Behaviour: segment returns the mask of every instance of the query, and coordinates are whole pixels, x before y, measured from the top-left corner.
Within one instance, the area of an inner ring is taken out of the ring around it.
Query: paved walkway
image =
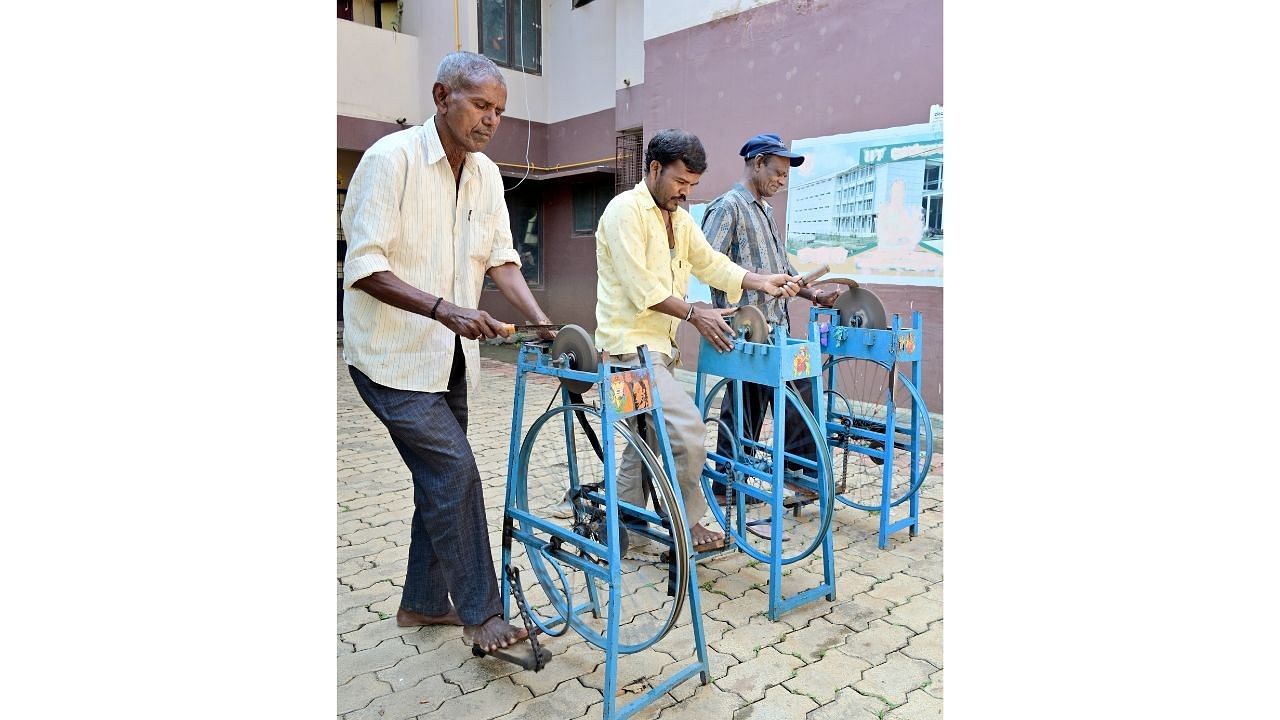
[[[837,511],[833,524],[838,597],[834,603],[821,599],[785,613],[777,623],[767,620],[767,568],[740,554],[720,556],[698,566],[712,683],[704,686],[689,680],[633,717],[662,719],[783,718],[894,720],[941,717],[943,690],[943,567],[942,456],[937,454],[923,493],[922,534],[913,539],[899,532],[883,552],[876,547],[876,517],[845,507]],[[604,653],[571,633],[547,642],[556,659],[539,674],[491,658],[473,658],[457,627],[398,628],[394,621],[407,561],[412,495],[408,473],[379,421],[364,406],[349,379],[339,348],[337,367],[337,714],[347,720],[474,720],[527,718],[566,720],[602,717]],[[470,434],[482,475],[495,560],[499,553],[514,367],[485,358],[481,391],[471,399]],[[654,647],[623,659],[619,679],[624,693],[645,691],[644,680],[687,665],[693,653],[687,619]],[[793,573],[820,572],[819,553],[790,567]],[[542,409],[528,409],[529,422]]]

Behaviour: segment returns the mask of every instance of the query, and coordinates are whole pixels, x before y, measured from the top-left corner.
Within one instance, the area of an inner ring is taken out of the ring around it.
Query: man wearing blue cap
[[[726,255],[736,264],[759,269],[761,273],[799,274],[788,258],[784,239],[778,231],[772,209],[767,200],[785,188],[790,167],[802,165],[804,157],[788,150],[777,134],[759,134],[748,140],[739,151],[745,160],[743,176],[731,189],[710,203],[702,221],[703,232],[713,249]],[[744,426],[753,436],[757,436],[771,404],[773,388],[752,383],[743,383]],[[770,324],[788,326],[787,298],[775,298],[748,289],[734,305],[756,304]],[[788,407],[786,425],[786,447],[788,452],[810,458],[817,452],[799,417]],[[837,294],[833,291],[802,288],[798,295],[818,305],[830,306]],[[812,403],[810,380],[795,381],[796,390],[808,405]],[[713,288],[711,297],[716,308],[728,308],[730,304],[724,292]],[[716,452],[725,456],[732,455],[731,442],[722,431]],[[733,428],[731,403],[722,403],[721,419]],[[724,484],[715,483],[716,496],[724,497]]]

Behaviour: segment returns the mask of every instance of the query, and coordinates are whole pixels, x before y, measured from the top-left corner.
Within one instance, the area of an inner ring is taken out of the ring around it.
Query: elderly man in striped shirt
[[[387,427],[395,445],[412,474],[414,505],[406,577],[396,621],[400,625],[462,624],[465,639],[488,651],[510,646],[528,633],[504,621],[487,529],[480,474],[467,435],[467,390],[479,387],[478,337],[507,336],[506,325],[477,308],[485,275],[492,279],[506,299],[532,323],[550,323],[526,286],[512,239],[498,166],[481,153],[496,132],[508,98],[504,78],[491,60],[475,53],[456,52],[442,59],[432,91],[437,113],[420,126],[392,133],[367,149],[352,179],[342,217],[348,248],[344,268],[344,356],[355,386],[368,406]]]
[[[761,273],[799,274],[787,255],[784,238],[779,233],[768,199],[785,188],[790,168],[803,163],[804,157],[789,151],[777,134],[760,134],[749,139],[739,151],[745,162],[742,178],[731,189],[710,203],[703,218],[702,229],[712,248],[726,255],[737,264],[760,269]],[[789,327],[786,297],[776,297],[748,290],[734,303],[719,289],[712,289],[712,301],[718,309],[752,304],[760,308],[769,323]],[[757,437],[772,401],[773,388],[752,383],[743,383],[744,427]],[[794,410],[787,408],[785,443],[788,451],[808,458],[817,451]],[[837,294],[833,291],[802,288],[797,295],[819,305],[830,306]],[[807,404],[811,404],[812,385],[808,379],[795,382],[797,391]],[[717,453],[732,456],[731,442],[721,431]],[[731,403],[722,403],[721,419],[734,428]],[[724,484],[716,483],[715,490],[717,497],[724,497]],[[767,527],[755,526],[759,534],[768,534]]]

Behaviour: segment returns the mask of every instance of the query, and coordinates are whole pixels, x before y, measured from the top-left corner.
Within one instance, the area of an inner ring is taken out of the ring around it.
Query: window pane
[[[539,217],[537,196],[514,199],[508,203],[511,217],[514,248],[520,256],[522,265],[522,273],[527,283],[534,285],[540,282],[541,252]]]
[[[601,180],[596,187],[595,208],[595,226],[598,227],[599,221],[607,205],[612,199],[614,195],[613,181]]]
[[[481,0],[481,44],[483,54],[502,64],[510,64],[510,59],[508,51],[507,16],[506,0]]]
[[[575,233],[587,233],[594,232],[596,228],[596,213],[594,205],[594,189],[592,185],[587,183],[575,183],[573,187],[573,228]]]
[[[538,72],[540,68],[539,45],[540,8],[538,0],[514,0],[516,5],[514,9],[513,21],[516,27],[520,28],[521,32],[517,34],[513,33],[516,44],[512,53],[516,66],[522,69]]]
[[[941,172],[941,166],[934,164],[926,165],[924,180],[924,189],[929,190],[936,190],[940,188]]]
[[[531,287],[541,287],[543,280],[542,267],[540,210],[541,206],[541,192],[535,188],[522,186],[514,190],[508,189],[504,195],[508,211],[513,247],[520,257],[522,275]],[[490,278],[486,277],[484,283],[485,289],[490,290],[497,288]],[[504,177],[504,185],[510,185],[514,181]]]

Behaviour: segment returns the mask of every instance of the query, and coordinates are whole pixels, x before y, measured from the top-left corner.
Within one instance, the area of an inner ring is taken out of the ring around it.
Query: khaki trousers
[[[677,349],[675,358],[659,353],[651,352],[654,380],[661,403],[667,434],[670,442],[686,518],[690,527],[701,520],[707,508],[707,502],[701,486],[701,475],[706,456],[705,440],[706,436],[705,424],[691,396],[672,374],[679,357]],[[643,507],[644,499],[639,456],[628,447],[621,458],[617,478],[617,484],[620,500]],[[645,439],[661,463],[662,454],[650,425],[648,435]],[[638,362],[637,354],[615,355],[616,361],[624,364]],[[627,421],[634,431],[637,425],[634,417]],[[653,415],[647,415],[652,423]]]

